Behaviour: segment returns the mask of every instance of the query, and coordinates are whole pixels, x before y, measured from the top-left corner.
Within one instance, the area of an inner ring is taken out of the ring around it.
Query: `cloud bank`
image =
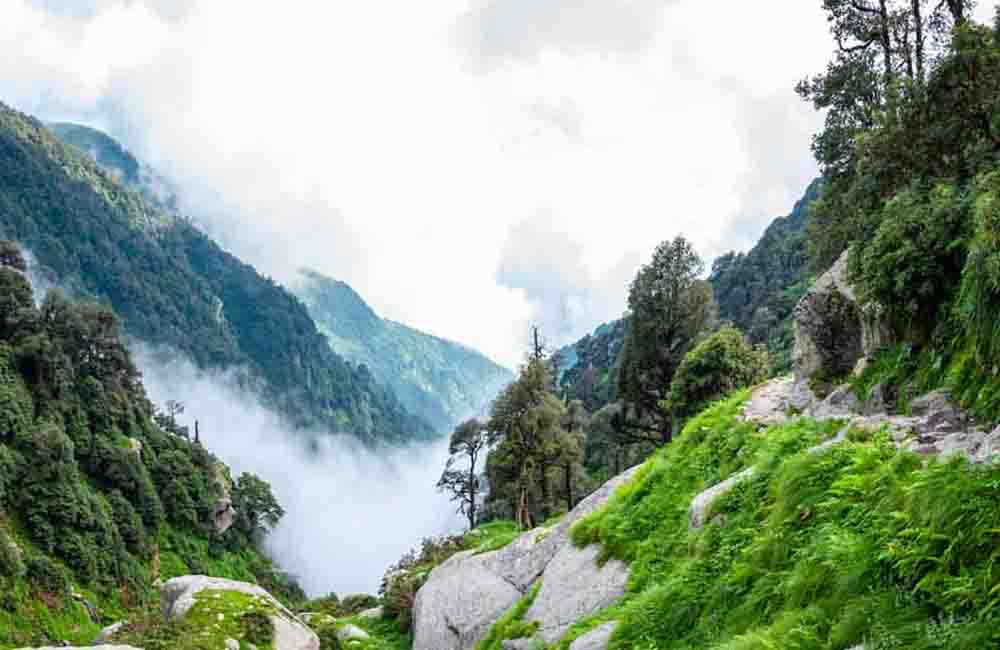
[[[424,537],[463,529],[452,504],[434,488],[447,455],[447,442],[373,452],[357,445],[351,438],[318,437],[318,450],[307,449],[307,436],[289,430],[278,417],[232,386],[224,377],[208,375],[179,359],[163,364],[164,355],[139,347],[134,352],[151,400],[162,405],[168,398],[182,401],[186,406],[185,419],[198,420],[203,444],[238,473],[252,472],[268,481],[287,514],[267,542],[269,551],[283,569],[296,576],[303,588],[313,597],[330,593],[376,593],[385,570]]]

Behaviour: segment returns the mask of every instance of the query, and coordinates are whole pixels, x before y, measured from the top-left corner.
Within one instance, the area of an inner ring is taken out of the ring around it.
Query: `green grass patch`
[[[466,542],[469,548],[478,554],[495,551],[505,547],[515,540],[522,532],[514,521],[501,520],[487,523],[480,526],[466,535]]]
[[[478,650],[502,650],[502,641],[531,637],[538,629],[538,622],[524,622],[524,617],[536,598],[542,584],[539,580],[509,611],[493,625],[484,639],[476,646]]]
[[[626,597],[613,608],[578,623],[555,647],[564,650],[571,640],[608,619],[622,622],[611,641],[611,650],[845,650],[863,642],[868,650],[958,650],[999,646],[1000,635],[1000,468],[970,466],[960,459],[941,464],[895,448],[885,434],[865,435],[853,431],[846,442],[816,453],[805,450],[836,432],[842,423],[819,423],[805,419],[760,431],[737,418],[746,392],[715,405],[690,422],[678,439],[651,458],[632,482],[615,492],[606,507],[579,522],[571,533],[576,544],[601,543],[605,554],[631,563],[632,574]],[[713,520],[698,532],[688,529],[688,506],[700,491],[751,465],[757,472],[712,505]]]

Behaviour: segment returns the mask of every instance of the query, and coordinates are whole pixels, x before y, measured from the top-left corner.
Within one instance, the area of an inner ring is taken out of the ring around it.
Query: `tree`
[[[576,487],[584,473],[583,464],[586,441],[585,429],[589,421],[589,417],[582,401],[573,399],[567,406],[566,411],[562,424],[562,434],[559,439],[562,480],[562,495],[565,500],[567,512],[575,506],[577,501],[577,492]]]
[[[544,359],[532,354],[517,379],[507,387],[493,403],[488,424],[489,443],[497,446],[490,454],[493,467],[497,471],[498,461],[502,459],[502,472],[494,471],[491,476],[491,495],[509,494],[513,500],[511,509],[520,527],[527,529],[533,527],[534,515],[539,512],[544,518],[547,505],[547,480],[538,481],[538,471],[548,463],[559,426],[565,412],[565,407],[552,391],[552,380]],[[496,482],[500,476],[509,477],[514,482],[513,490],[504,490]],[[539,498],[532,495],[535,491],[543,492]]]
[[[686,239],[679,237],[658,246],[651,262],[640,269],[631,286],[628,300],[629,326],[621,356],[618,384],[618,394],[624,404],[622,433],[634,442],[668,442],[672,436],[672,419],[669,412],[662,406],[677,368],[688,351],[715,319],[715,307],[710,285],[701,278],[704,268],[703,262]]]
[[[236,512],[236,520],[235,525],[250,541],[257,541],[269,531],[276,527],[285,514],[285,512],[274,496],[269,484],[252,473],[243,473],[238,478],[232,490],[233,506]]]
[[[485,425],[476,419],[470,419],[458,425],[452,434],[449,445],[449,458],[437,485],[438,490],[451,493],[451,500],[459,502],[458,512],[467,518],[470,530],[476,527],[480,481],[477,471],[477,465],[480,455],[488,446],[488,436]]]
[[[703,410],[710,402],[720,399],[732,391],[759,383],[766,378],[770,363],[766,351],[751,345],[740,331],[732,327],[724,327],[702,341],[685,356],[672,382],[667,407],[676,418],[687,419]]]
[[[11,267],[22,272],[27,271],[27,264],[18,246],[13,242],[6,240],[0,240],[0,267],[5,266]]]

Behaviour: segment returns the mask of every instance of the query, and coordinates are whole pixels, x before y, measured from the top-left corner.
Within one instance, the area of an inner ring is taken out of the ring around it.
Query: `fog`
[[[447,442],[374,452],[360,446],[349,436],[317,436],[319,451],[308,448],[309,434],[291,431],[278,416],[238,389],[227,375],[208,375],[175,355],[171,362],[163,363],[164,353],[139,346],[132,348],[150,398],[159,405],[172,398],[187,406],[181,421],[192,426],[197,419],[203,444],[233,469],[234,474],[253,472],[269,482],[287,514],[267,542],[267,549],[282,569],[294,575],[311,597],[330,593],[376,593],[384,570],[424,537],[461,529],[462,523],[451,503],[434,488],[446,458]]]

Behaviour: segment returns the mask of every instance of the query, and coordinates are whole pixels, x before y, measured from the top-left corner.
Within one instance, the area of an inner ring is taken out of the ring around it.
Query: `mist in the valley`
[[[198,421],[202,443],[233,469],[234,477],[243,472],[253,472],[269,482],[287,514],[267,542],[267,549],[282,569],[294,575],[311,597],[331,593],[376,593],[384,570],[424,537],[458,530],[462,525],[451,503],[434,488],[447,455],[447,441],[376,451],[364,448],[349,436],[317,435],[318,448],[310,448],[308,434],[291,431],[277,415],[237,388],[227,375],[208,375],[177,356],[164,363],[164,353],[134,346],[134,353],[150,398],[159,405],[170,399],[182,401],[187,410],[181,418],[188,425]]]

